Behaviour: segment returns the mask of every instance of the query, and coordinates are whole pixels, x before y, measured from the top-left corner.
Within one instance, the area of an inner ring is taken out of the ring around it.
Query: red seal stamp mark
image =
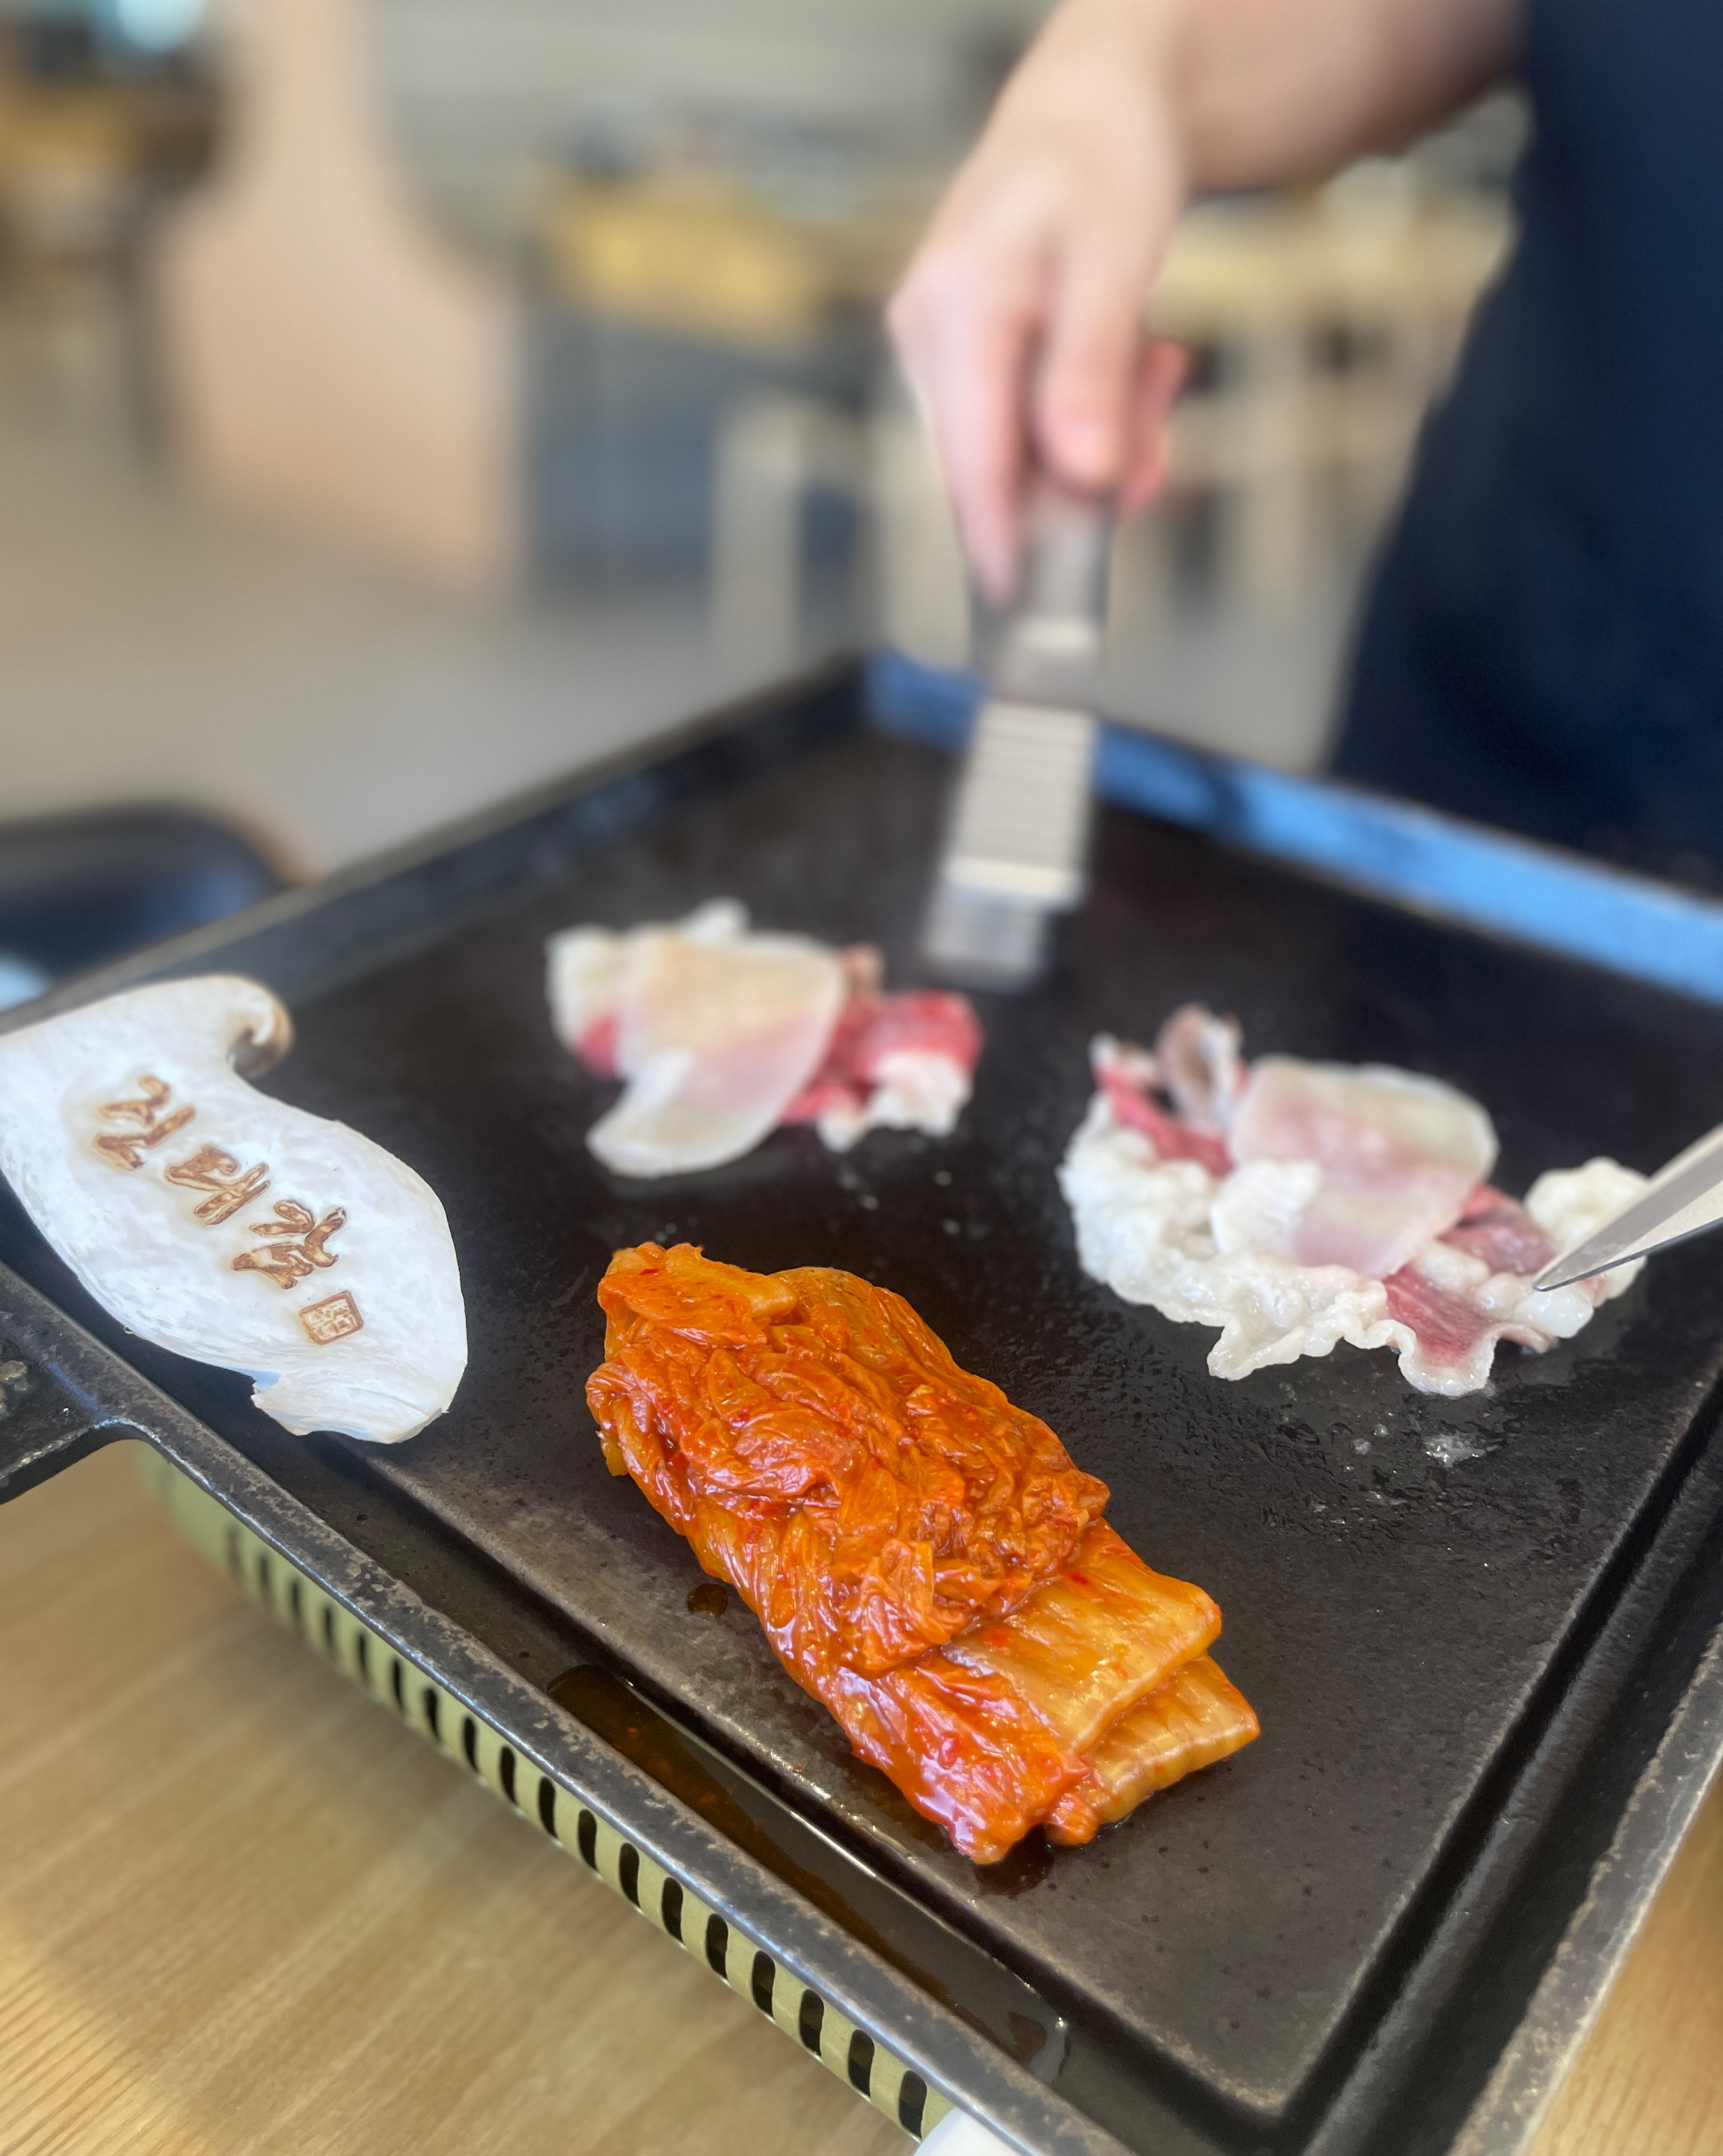
[[[300,1314],[304,1328],[315,1344],[328,1344],[358,1332],[364,1322],[351,1292],[345,1291],[301,1308]]]

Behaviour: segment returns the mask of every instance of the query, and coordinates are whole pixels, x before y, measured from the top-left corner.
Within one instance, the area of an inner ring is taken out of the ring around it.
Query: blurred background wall
[[[965,660],[968,601],[936,477],[880,343],[878,309],[926,212],[1043,9],[1030,0],[0,0],[0,951],[49,819],[168,803],[235,834],[260,880],[316,874],[659,728],[828,647],[882,639],[938,665]],[[1180,235],[1156,311],[1197,354],[1165,504],[1122,539],[1115,567],[1112,697],[1120,713],[1175,734],[1308,768],[1321,761],[1358,578],[1470,308],[1504,246],[1518,113],[1500,100],[1406,157],[1364,165],[1317,191],[1199,204]]]
[[[520,214],[523,158],[575,150],[582,130],[608,115],[699,116],[767,131],[803,130],[802,185],[813,182],[814,163],[833,175],[851,159],[942,161],[979,121],[1007,67],[1046,11],[1038,0],[738,0],[715,6],[695,0],[644,0],[625,9],[595,0],[377,0],[373,34],[378,76],[386,82],[403,148],[440,211],[467,228],[505,236]]]

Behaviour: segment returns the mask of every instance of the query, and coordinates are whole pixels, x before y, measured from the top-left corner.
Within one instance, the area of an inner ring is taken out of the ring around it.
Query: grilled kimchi
[[[835,1716],[854,1747],[977,1862],[993,1861],[1038,1823],[1062,1841],[1085,1841],[1149,1792],[1250,1742],[1256,1720],[1208,1656],[1221,1614],[1202,1589],[1152,1572],[1102,1520],[1106,1486],[1077,1468],[1054,1434],[985,1379],[963,1370],[902,1298],[843,1271],[809,1266],[763,1276],[709,1260],[694,1247],[647,1245],[617,1254],[598,1290],[607,1318],[606,1358],[587,1388],[611,1471],[630,1476],[710,1572],[741,1593],[788,1671]]]

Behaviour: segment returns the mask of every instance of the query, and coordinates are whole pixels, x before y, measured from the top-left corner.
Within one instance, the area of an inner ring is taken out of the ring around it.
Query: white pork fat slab
[[[449,1406],[466,1365],[466,1318],[455,1254],[440,1201],[419,1176],[365,1136],[257,1092],[234,1066],[254,1074],[279,1060],[293,1038],[288,1012],[265,988],[238,976],[213,976],[141,987],[0,1037],[0,1168],[43,1234],[90,1293],[128,1329],[171,1351],[251,1377],[257,1405],[297,1435],[325,1430],[384,1443],[409,1439]]]

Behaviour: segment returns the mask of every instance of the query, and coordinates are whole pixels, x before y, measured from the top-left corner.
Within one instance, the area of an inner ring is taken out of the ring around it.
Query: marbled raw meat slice
[[[1500,1198],[1485,1219],[1459,1224],[1384,1281],[1387,1312],[1403,1372],[1422,1389],[1453,1395],[1480,1389],[1489,1379],[1496,1346],[1505,1340],[1538,1353],[1581,1330],[1602,1301],[1619,1294],[1637,1276],[1644,1260],[1558,1289],[1539,1292],[1532,1281],[1554,1253],[1601,1223],[1644,1187],[1644,1178],[1599,1158],[1575,1171],[1551,1171],[1535,1183],[1524,1209]]]
[[[812,1122],[829,1149],[846,1151],[872,1127],[913,1128],[936,1136],[949,1136],[968,1100],[983,1040],[980,1024],[967,996],[940,991],[883,992],[879,953],[871,947],[859,945],[842,953],[851,988],[818,1072],[782,1116],[785,1124]]]
[[[808,937],[753,932],[741,904],[724,899],[703,906],[680,924],[619,932],[583,927],[552,937],[547,947],[547,990],[556,1034],[596,1075],[627,1081],[625,1094],[589,1132],[590,1147],[613,1172],[642,1178],[714,1167],[742,1156],[777,1126],[813,1122],[829,1148],[845,1150],[870,1127],[910,1128],[948,1136],[968,1098],[982,1036],[967,998],[935,992],[883,993],[879,953],[869,945],[838,952]]]
[[[1488,1382],[1497,1345],[1507,1340],[1537,1353],[1548,1348],[1557,1334],[1519,1317],[1517,1309],[1526,1283],[1513,1275],[1491,1276],[1484,1262],[1461,1255],[1444,1266],[1438,1245],[1383,1282],[1392,1333],[1387,1344],[1400,1347],[1402,1368],[1422,1390],[1456,1394],[1479,1389]],[[1478,1291],[1487,1291],[1492,1279],[1511,1284],[1501,1299],[1504,1307],[1495,1315],[1479,1306]]]
[[[1156,1037],[1153,1060],[1179,1121],[1193,1131],[1224,1133],[1230,1128],[1249,1075],[1242,1059],[1242,1030],[1234,1019],[1218,1017],[1202,1005],[1188,1004],[1178,1007],[1165,1022]]]
[[[1159,1158],[1194,1160],[1217,1177],[1226,1175],[1232,1164],[1224,1137],[1219,1132],[1193,1127],[1155,1100],[1155,1091],[1161,1083],[1161,1067],[1156,1055],[1102,1034],[1091,1044],[1090,1060],[1096,1082],[1118,1121],[1149,1137]]]
[[[1175,1321],[1219,1327],[1207,1366],[1215,1376],[1236,1379],[1265,1367],[1329,1353],[1342,1338],[1366,1347],[1388,1344],[1372,1330],[1387,1312],[1383,1286],[1341,1267],[1310,1268],[1247,1249],[1226,1251],[1217,1242],[1213,1218],[1221,1181],[1193,1159],[1162,1160],[1142,1131],[1120,1123],[1105,1092],[1097,1094],[1059,1168],[1060,1187],[1072,1211],[1083,1269],[1127,1301],[1149,1304]]]
[[[594,926],[568,930],[551,938],[546,947],[546,988],[554,1032],[596,1076],[616,1078],[621,1000],[633,952],[628,935]],[[682,924],[682,932],[691,937],[707,928],[726,928],[733,916],[730,909],[706,908]]]
[[[1509,1271],[1534,1279],[1557,1254],[1557,1248],[1520,1202],[1486,1183],[1479,1185],[1469,1198],[1458,1221],[1440,1237],[1442,1241],[1486,1262],[1492,1271]]]

